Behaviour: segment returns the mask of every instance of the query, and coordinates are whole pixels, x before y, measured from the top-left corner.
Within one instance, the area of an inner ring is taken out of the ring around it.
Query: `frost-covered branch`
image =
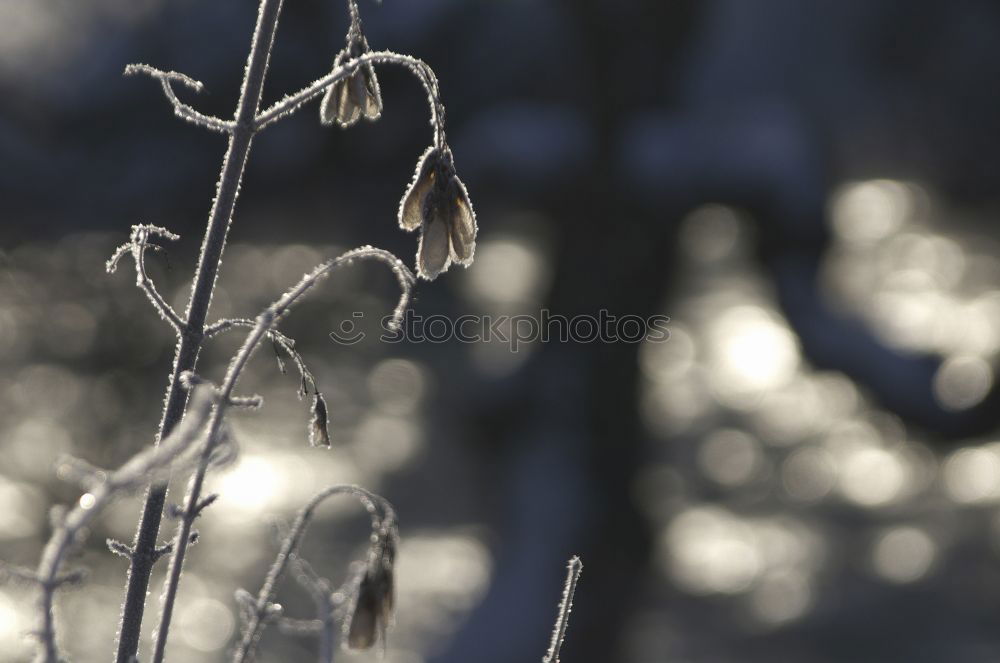
[[[308,561],[297,555],[290,559],[289,564],[293,573],[293,579],[312,597],[316,612],[316,619],[295,619],[282,616],[277,623],[279,631],[286,635],[318,637],[317,659],[318,663],[333,663],[336,647],[338,631],[336,627],[337,611],[345,601],[344,597],[351,592],[354,583],[350,578],[342,588],[334,589],[329,580],[319,575]]]
[[[175,82],[180,83],[197,92],[201,92],[204,88],[203,84],[182,73],[171,71],[163,71],[149,65],[136,63],[127,65],[123,73],[125,76],[143,74],[160,81],[165,96],[172,105],[176,116],[189,122],[221,133],[232,133],[235,123],[201,113],[189,105],[182,102],[177,96],[172,84]]]
[[[107,273],[114,273],[121,258],[128,252],[132,254],[136,267],[136,284],[146,295],[162,318],[170,324],[178,334],[183,332],[185,323],[161,295],[148,275],[145,266],[145,253],[146,249],[162,250],[161,246],[148,242],[150,236],[157,236],[173,241],[179,240],[179,236],[162,227],[145,224],[133,225],[129,242],[118,247],[106,264]]]
[[[445,142],[445,122],[444,107],[440,99],[440,93],[437,78],[430,66],[418,58],[385,50],[368,52],[339,64],[329,73],[297,92],[288,95],[257,115],[255,125],[257,132],[299,109],[304,104],[321,95],[331,86],[355,73],[361,66],[380,64],[394,64],[404,66],[419,79],[425,90],[430,108],[435,145],[440,146]]]
[[[331,73],[261,112],[261,100],[283,0],[261,0],[233,119],[229,121],[201,113],[178,98],[177,84],[200,92],[204,85],[185,75],[140,64],[127,66],[124,75],[145,75],[158,80],[175,114],[183,120],[227,135],[228,144],[219,175],[186,309],[180,316],[164,299],[146,272],[145,250],[162,250],[148,239],[153,236],[175,239],[168,231],[151,226],[135,226],[130,242],[117,250],[107,266],[111,272],[124,255],[131,253],[137,268],[137,283],[160,314],[179,333],[157,438],[163,442],[142,461],[148,464],[135,480],[150,484],[132,544],[111,541],[108,548],[130,560],[118,632],[116,663],[135,663],[153,564],[158,557],[169,556],[171,561],[164,588],[162,613],[151,661],[161,663],[187,548],[194,540],[193,522],[214,497],[200,497],[207,469],[231,457],[236,445],[230,444],[223,415],[228,407],[260,407],[260,397],[233,395],[236,383],[254,351],[266,337],[293,360],[302,375],[303,392],[314,389],[310,435],[312,442],[329,445],[326,405],[293,342],[273,328],[299,299],[334,268],[364,257],[387,262],[403,289],[393,317],[397,329],[416,279],[402,262],[387,252],[365,246],[319,266],[254,320],[233,319],[206,328],[205,324],[253,137],[259,131],[326,91],[337,104],[322,104],[321,121],[349,124],[361,116],[374,121],[383,109],[373,65],[385,63],[406,66],[421,82],[430,104],[434,154],[447,156],[447,164],[439,169],[441,187],[412,187],[404,199],[425,212],[409,230],[421,229],[420,274],[431,279],[453,262],[469,264],[474,244],[476,225],[463,187],[454,174],[445,138],[445,114],[436,77],[424,61],[387,51],[371,52],[362,32],[357,0],[346,0],[351,22],[346,48],[337,55]],[[51,607],[54,588],[70,578],[55,573],[78,533],[104,503],[113,480],[79,462],[72,467],[78,481],[90,488],[85,501],[60,520],[37,577],[47,593],[43,598],[43,661],[56,663],[55,638]],[[359,583],[347,642],[367,646],[381,634],[391,605],[391,564],[394,547],[383,545]],[[197,457],[183,505],[169,510],[180,521],[173,544],[159,545],[158,535],[166,501],[168,460],[156,465],[181,433],[196,424],[205,428],[205,444],[197,454],[181,453],[185,464]],[[220,386],[208,388],[214,406],[199,419],[188,400],[188,391],[203,392],[195,372],[204,339],[233,326],[251,329]],[[441,260],[441,247],[456,242],[455,255]],[[270,612],[251,611],[259,620],[277,616],[270,606]],[[441,223],[455,227],[442,235]]]
[[[350,495],[359,499],[371,515],[374,536],[373,549],[369,551],[369,566],[372,566],[372,557],[385,555],[384,550],[395,548],[395,514],[390,504],[383,498],[360,487],[351,485],[335,485],[322,491],[312,498],[299,513],[281,545],[280,550],[266,577],[264,584],[252,604],[246,600],[247,593],[241,592],[245,622],[243,626],[241,642],[233,657],[234,663],[243,663],[251,659],[267,622],[277,615],[273,600],[279,583],[289,564],[298,557],[298,550],[316,510],[326,499],[338,495]],[[391,607],[391,585],[386,596]],[[389,556],[390,574],[393,552]]]
[[[188,415],[181,424],[157,446],[138,453],[112,473],[94,470],[94,476],[85,477],[85,464],[73,463],[76,478],[82,479],[89,491],[82,496],[76,505],[60,518],[51,537],[45,547],[39,564],[33,578],[39,585],[41,593],[39,603],[40,622],[37,632],[39,644],[39,660],[49,663],[60,663],[55,630],[53,608],[56,589],[67,582],[67,576],[61,575],[61,570],[69,554],[79,542],[81,534],[90,522],[118,495],[146,484],[151,476],[162,475],[185,460],[192,461],[189,451],[200,440],[204,440],[205,446],[211,446],[211,440],[205,438],[205,425],[215,403],[210,390],[198,390],[192,399]]]
[[[280,349],[288,356],[299,372],[301,380],[300,395],[305,395],[310,387],[316,392],[316,383],[313,375],[306,365],[304,360],[295,348],[295,341],[284,334],[274,329],[270,329],[267,333],[268,338],[274,343],[276,350]],[[258,322],[248,318],[226,318],[206,326],[204,333],[206,340],[235,328],[254,328]],[[277,355],[280,371],[285,372],[284,365],[280,355]]]
[[[195,371],[202,343],[202,334],[233,215],[254,132],[252,125],[259,108],[282,4],[280,0],[260,0],[233,123],[228,123],[190,111],[176,99],[168,77],[160,77],[165,93],[181,116],[228,134],[228,144],[222,163],[195,271],[189,300],[184,316],[186,333],[179,335],[167,389],[158,437],[165,438],[183,420],[188,396],[180,381],[181,374]],[[130,561],[118,632],[116,663],[132,663],[137,655],[154,554],[167,495],[167,484],[158,482],[148,488],[132,547],[137,551]],[[131,72],[156,76],[152,70],[136,67]],[[166,638],[166,631],[158,633],[161,640]]]
[[[218,392],[220,402],[210,423],[210,444],[205,446],[198,466],[189,483],[179,526],[174,541],[174,549],[164,588],[161,618],[154,647],[153,663],[160,663],[163,659],[173,609],[182,571],[192,523],[195,516],[194,506],[198,504],[208,468],[211,462],[214,440],[222,423],[222,416],[245,366],[261,342],[276,325],[308,291],[338,267],[351,264],[356,260],[371,259],[386,263],[397,277],[401,290],[400,298],[394,313],[394,324],[399,325],[409,301],[415,278],[406,266],[390,252],[367,246],[347,252],[320,265],[308,274],[257,317],[255,325],[230,363],[224,380]]]
[[[566,579],[562,598],[559,605],[558,614],[548,651],[543,659],[543,663],[559,663],[559,654],[567,629],[577,584],[583,569],[582,562],[578,556],[574,556],[568,562]]]

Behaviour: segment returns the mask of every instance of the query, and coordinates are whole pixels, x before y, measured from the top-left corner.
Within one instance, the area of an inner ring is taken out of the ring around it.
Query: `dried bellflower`
[[[351,649],[368,649],[381,639],[384,643],[384,634],[391,619],[394,602],[394,580],[393,567],[395,555],[395,537],[391,533],[380,540],[379,550],[373,554],[360,581],[352,612],[347,627],[347,646]]]
[[[477,229],[475,214],[465,186],[456,174],[450,149],[446,146],[441,148],[431,146],[420,158],[412,181],[402,199],[399,210],[399,224],[404,230],[412,231],[419,227],[421,232],[417,258],[418,274],[425,279],[432,280],[454,263],[466,266],[472,263]]]
[[[331,442],[328,424],[328,412],[325,400],[321,394],[317,391],[314,396],[311,408],[311,417],[309,427],[309,438],[311,446],[318,446],[331,447]]]
[[[343,128],[348,128],[357,122],[362,116],[369,121],[375,121],[380,117],[382,110],[382,100],[378,81],[372,63],[366,63],[356,68],[353,73],[330,86],[321,102],[320,111],[322,123],[328,125],[335,122]],[[349,45],[337,55],[334,61],[334,69],[344,62],[370,51],[364,36],[350,38]]]

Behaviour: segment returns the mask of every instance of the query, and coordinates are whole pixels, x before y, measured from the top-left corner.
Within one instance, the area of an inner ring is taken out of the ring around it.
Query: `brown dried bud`
[[[321,394],[317,391],[314,396],[311,411],[312,413],[309,426],[309,438],[311,446],[318,446],[331,447],[331,440],[328,425],[328,412],[325,400]]]
[[[352,74],[338,81],[329,87],[321,103],[320,110],[321,122],[326,125],[336,123],[343,128],[348,128],[357,122],[362,116],[369,121],[375,121],[380,117],[382,110],[382,101],[379,84],[373,67],[369,62],[357,68]],[[361,37],[360,41],[354,41],[335,57],[334,69],[344,62],[370,51],[365,39]]]
[[[439,176],[440,151],[432,145],[421,156],[418,161],[414,176],[401,201],[398,214],[400,227],[407,231],[413,231],[420,227],[423,221],[423,212],[424,202],[429,191]]]
[[[347,646],[352,649],[368,649],[381,639],[384,643],[385,631],[391,620],[394,603],[394,578],[393,569],[395,554],[395,535],[389,534],[380,541],[379,549],[372,555],[364,574],[361,578],[347,630]]]
[[[455,172],[452,155],[447,147],[440,149],[432,146],[420,157],[414,176],[401,202],[399,210],[399,224],[404,230],[411,231],[421,227],[421,235],[417,258],[418,275],[431,281],[454,263],[466,266],[472,262],[477,231],[476,218],[466,188]]]

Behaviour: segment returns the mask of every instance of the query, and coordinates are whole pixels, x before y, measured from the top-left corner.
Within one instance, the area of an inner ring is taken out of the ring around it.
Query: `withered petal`
[[[349,91],[352,103],[357,106],[359,110],[364,108],[367,103],[367,85],[364,73],[364,68],[360,68],[348,78],[349,84]]]
[[[361,108],[354,100],[351,90],[354,84],[353,81],[357,75],[356,73],[337,83],[338,88],[337,121],[342,128],[348,128],[354,124],[359,120],[361,113]]]
[[[376,643],[380,629],[379,624],[380,612],[378,604],[378,598],[372,587],[370,579],[366,575],[361,581],[348,627],[347,646],[352,649],[368,649]]]
[[[327,406],[325,400],[321,394],[317,392],[314,397],[311,409],[311,416],[309,428],[309,438],[311,446],[321,446],[328,447],[332,446],[329,430],[328,413]]]
[[[417,259],[418,275],[428,280],[432,280],[447,269],[449,262],[449,235],[447,221],[441,214],[437,213],[440,209],[440,205],[433,205],[434,211],[423,225],[419,245]]]
[[[383,625],[389,624],[392,618],[392,614],[395,602],[395,595],[393,577],[393,571],[390,569],[383,569],[380,575],[378,591],[379,599],[379,616]]]
[[[337,118],[337,107],[339,100],[339,87],[342,82],[338,81],[329,87],[326,91],[320,105],[320,117],[322,125],[331,125]]]
[[[343,78],[327,88],[320,105],[320,115],[321,123],[325,125],[330,125],[339,120],[339,111],[341,92],[343,85]],[[343,50],[334,58],[333,68],[336,69],[342,62],[344,55]]]
[[[365,101],[362,105],[363,114],[366,120],[371,121],[375,121],[380,117],[383,107],[379,83],[375,73],[374,67],[370,64],[366,64],[361,71],[364,80],[365,88]]]
[[[357,122],[362,116],[373,122],[380,117],[382,109],[382,101],[380,89],[374,68],[369,62],[355,69],[352,74],[330,86],[323,97],[320,108],[321,123],[328,125],[335,122],[343,128],[348,128]],[[349,44],[337,54],[333,64],[334,70],[345,61],[358,57],[369,50],[367,42],[363,37],[359,40],[349,38]]]
[[[344,79],[341,79],[328,87],[320,104],[320,115],[321,123],[325,125],[330,125],[336,122],[340,125],[341,101]],[[335,69],[340,66],[347,55],[346,51],[341,50],[335,57],[332,67]]]
[[[450,224],[451,257],[454,262],[464,265],[471,264],[475,249],[475,243],[477,232],[477,225],[474,211],[465,186],[457,176],[452,176],[448,189],[448,202],[450,206],[449,220]]]
[[[425,198],[434,182],[436,165],[439,154],[438,150],[432,146],[427,149],[418,160],[414,175],[400,203],[398,217],[400,227],[407,231],[414,231],[422,225]]]

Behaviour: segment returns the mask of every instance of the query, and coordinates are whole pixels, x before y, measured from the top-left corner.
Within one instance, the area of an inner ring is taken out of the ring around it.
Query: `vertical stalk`
[[[186,394],[179,381],[180,373],[195,370],[204,335],[204,327],[244,169],[255,131],[254,121],[259,108],[271,50],[283,0],[261,0],[258,17],[235,115],[235,125],[230,136],[204,238],[183,328],[178,342],[157,439],[163,439],[182,419],[186,403]],[[148,489],[142,514],[133,544],[133,554],[130,562],[118,641],[117,663],[129,663],[137,653],[145,604],[167,489],[166,484],[156,484]]]

